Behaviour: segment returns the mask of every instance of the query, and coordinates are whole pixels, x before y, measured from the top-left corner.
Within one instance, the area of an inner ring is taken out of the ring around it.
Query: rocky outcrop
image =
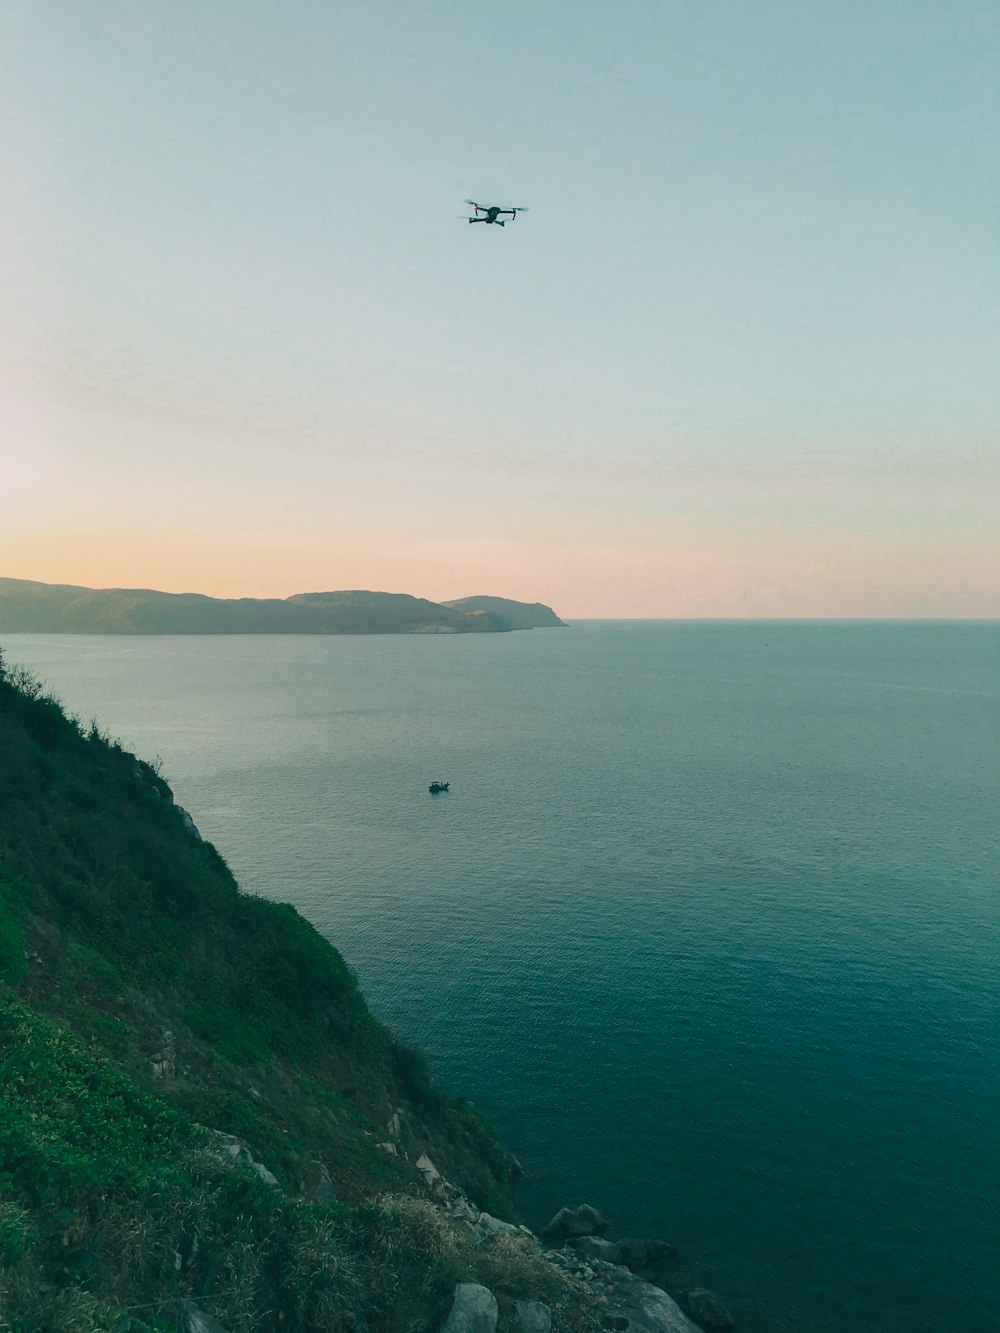
[[[428,1156],[422,1155],[415,1164],[440,1215],[448,1221],[464,1225],[477,1245],[487,1247],[502,1237],[521,1236],[537,1245],[542,1254],[600,1314],[604,1328],[631,1333],[701,1333],[667,1292],[632,1270],[646,1268],[676,1254],[673,1246],[664,1241],[631,1238],[616,1243],[597,1233],[607,1230],[609,1222],[596,1208],[585,1204],[561,1209],[540,1233],[552,1247],[543,1249],[541,1240],[525,1227],[506,1222],[480,1210],[462,1191],[442,1176]],[[473,1321],[493,1319],[486,1333],[495,1333],[497,1304],[487,1289],[473,1284],[457,1286],[452,1313],[439,1333],[483,1333],[487,1326]],[[703,1289],[696,1289],[688,1295],[689,1309],[706,1330],[732,1328],[731,1316],[718,1299]],[[540,1301],[517,1302],[512,1333],[551,1333],[551,1313]]]
[[[520,1230],[518,1226],[499,1219],[485,1212],[481,1212],[474,1224],[476,1228],[484,1237],[497,1235],[508,1234],[517,1235]]]
[[[594,1236],[603,1235],[609,1225],[608,1220],[595,1208],[586,1203],[575,1207],[566,1206],[561,1209],[539,1233],[542,1238],[556,1245],[575,1237]]]
[[[451,1310],[439,1333],[496,1333],[498,1317],[498,1307],[496,1299],[488,1289],[478,1284],[464,1283],[456,1286]]]
[[[733,1317],[717,1295],[705,1289],[697,1288],[688,1292],[687,1300],[691,1314],[703,1328],[711,1330],[720,1329],[728,1329],[734,1327]]]
[[[219,1130],[208,1129],[209,1141],[208,1145],[209,1151],[226,1163],[234,1166],[240,1165],[250,1167],[267,1187],[279,1193],[282,1189],[276,1177],[262,1164],[253,1157],[249,1147],[243,1140]]]
[[[154,1078],[166,1081],[174,1080],[176,1073],[176,1047],[174,1035],[170,1029],[162,1028],[160,1032],[157,1048],[150,1056],[151,1070]]]
[[[523,1235],[535,1240],[533,1233],[526,1227],[505,1221],[483,1211],[459,1188],[441,1176],[434,1164],[427,1155],[422,1155],[415,1164],[421,1175],[427,1190],[442,1217],[447,1221],[460,1223],[466,1226],[478,1245],[502,1235]]]
[[[616,1283],[608,1295],[606,1312],[609,1317],[628,1319],[628,1333],[698,1333],[698,1329],[687,1317],[676,1303],[664,1291],[641,1278],[630,1275],[626,1280]]]
[[[196,826],[190,814],[182,807],[175,804],[174,807],[178,813],[185,829],[192,838],[199,842],[203,841],[202,836]]]

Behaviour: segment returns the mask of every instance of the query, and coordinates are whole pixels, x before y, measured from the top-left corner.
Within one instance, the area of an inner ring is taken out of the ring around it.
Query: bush
[[[20,981],[25,974],[26,964],[22,931],[18,922],[7,903],[0,896],[0,979],[12,985]]]
[[[24,1208],[12,1200],[0,1200],[0,1264],[9,1265],[17,1262],[23,1258],[38,1241],[38,1234],[30,1216]]]

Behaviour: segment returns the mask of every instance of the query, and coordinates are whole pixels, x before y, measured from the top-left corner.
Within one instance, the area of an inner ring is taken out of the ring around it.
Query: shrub
[[[0,896],[0,979],[14,985],[23,978],[26,968],[23,935],[19,924],[8,904]]]
[[[13,1200],[0,1200],[0,1264],[9,1265],[18,1262],[38,1242],[38,1234],[30,1216],[26,1210]]]

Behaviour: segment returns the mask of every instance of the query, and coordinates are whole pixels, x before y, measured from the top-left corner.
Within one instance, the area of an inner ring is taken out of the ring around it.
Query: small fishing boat
[[[436,794],[449,791],[450,782],[444,782],[434,781],[429,786],[429,792],[432,794]]]

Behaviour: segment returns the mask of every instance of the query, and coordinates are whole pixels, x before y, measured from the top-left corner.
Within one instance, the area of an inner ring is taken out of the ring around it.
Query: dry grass
[[[570,1284],[566,1274],[547,1259],[537,1242],[523,1235],[502,1234],[493,1238],[475,1255],[472,1265],[476,1280],[496,1293],[521,1298],[552,1300],[566,1293]]]

